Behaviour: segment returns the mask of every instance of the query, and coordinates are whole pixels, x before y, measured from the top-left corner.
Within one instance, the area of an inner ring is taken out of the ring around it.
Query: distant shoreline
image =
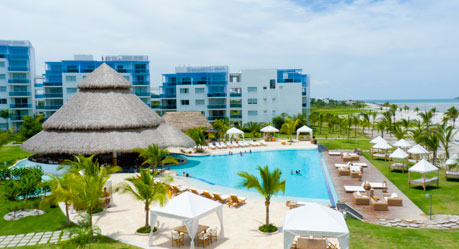
[[[459,102],[459,96],[458,98],[444,99],[378,99],[364,100],[360,100],[368,103],[377,103],[375,104],[388,102],[391,103],[442,103]]]

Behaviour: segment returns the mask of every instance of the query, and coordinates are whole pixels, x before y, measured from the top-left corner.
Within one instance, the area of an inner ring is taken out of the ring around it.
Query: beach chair
[[[230,196],[226,195],[221,195],[218,193],[213,192],[212,194],[214,198],[213,199],[217,201],[225,204],[226,203],[229,201]]]
[[[217,148],[213,143],[209,143],[208,146],[209,149],[214,150]]]
[[[291,200],[287,200],[286,202],[286,206],[290,208],[291,209],[306,205],[306,202],[299,202]]]
[[[369,205],[370,199],[370,197],[365,194],[361,194],[360,191],[357,191],[353,193],[353,201],[355,205]]]
[[[214,197],[207,191],[203,191],[203,196],[209,199],[212,199],[213,201]]]
[[[245,147],[250,147],[250,144],[245,141],[242,141],[241,144]]]
[[[219,143],[222,149],[226,149],[227,147],[225,143],[223,142],[221,142]]]
[[[365,192],[364,185],[364,183],[360,184],[362,185],[356,186],[348,185],[344,185],[345,192],[346,192],[350,193],[359,191],[360,192]]]
[[[178,232],[172,231],[171,232],[171,242],[173,247],[174,245],[174,243],[177,247],[181,247],[179,246],[184,245],[184,234],[179,234]]]
[[[397,193],[383,193],[383,196],[384,198],[387,202],[389,206],[403,206],[403,202],[402,198],[397,195]]]
[[[236,148],[240,147],[240,145],[234,141],[232,141],[232,147]]]
[[[335,167],[338,168],[343,167],[347,167],[351,166],[351,162],[347,162],[346,164],[339,163],[335,163]]]
[[[337,151],[330,151],[327,153],[331,156],[341,156],[342,153]]]
[[[384,180],[383,182],[368,182],[368,184],[369,184],[371,188],[376,189],[387,189],[387,184]]]
[[[203,191],[197,190],[193,188],[190,188],[190,191],[195,194],[198,195],[203,195]]]
[[[236,195],[230,195],[230,200],[229,198],[228,205],[229,207],[233,206],[234,207],[238,207],[242,204],[246,203],[246,201],[247,199],[243,197],[240,198]]]
[[[350,168],[348,167],[341,167],[339,168],[338,169],[338,175],[341,176],[350,176]]]
[[[267,145],[266,141],[261,140],[260,144],[261,142],[261,145],[266,146],[267,146]]]

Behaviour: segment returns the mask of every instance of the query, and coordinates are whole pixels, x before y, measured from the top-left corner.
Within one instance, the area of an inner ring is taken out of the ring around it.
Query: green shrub
[[[150,233],[151,229],[151,226],[146,227],[144,226],[142,227],[139,228],[139,230],[138,228],[136,232],[139,233]],[[156,226],[153,228],[153,232],[156,232],[157,231],[157,227]]]
[[[272,223],[268,225],[270,226],[266,226],[266,224],[259,226],[259,228],[258,228],[261,232],[270,233],[275,232],[277,231],[277,227],[273,224]]]

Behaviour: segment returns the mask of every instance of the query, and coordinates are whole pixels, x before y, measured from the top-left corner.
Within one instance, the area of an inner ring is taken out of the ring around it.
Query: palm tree
[[[319,113],[317,121],[319,126],[319,133],[321,136],[321,131],[323,122],[325,122],[326,118],[326,114],[324,113]]]
[[[9,130],[9,120],[11,116],[11,113],[9,109],[7,108],[8,109],[1,110],[0,113],[0,117],[6,120],[6,130]]]
[[[270,226],[269,217],[269,209],[271,197],[275,195],[280,191],[285,195],[285,189],[286,181],[281,179],[281,170],[277,168],[272,171],[269,170],[268,166],[263,166],[265,167],[258,166],[257,169],[259,172],[261,178],[261,182],[256,176],[252,175],[247,172],[239,172],[238,175],[244,179],[242,185],[248,189],[254,189],[258,191],[262,195],[265,197],[266,217],[266,221],[265,225],[267,229]]]
[[[174,164],[178,164],[178,162],[176,158],[171,156],[167,156],[170,154],[168,150],[159,148],[159,146],[155,144],[151,144],[153,145],[149,145],[146,149],[135,149],[134,152],[138,152],[140,157],[144,159],[144,161],[142,165],[147,164],[149,165],[150,170],[152,166],[155,171],[156,171],[158,165],[163,164],[171,163]]]
[[[409,108],[406,104],[404,107],[405,108],[403,108],[405,112],[408,112]]]
[[[453,106],[454,107],[449,108],[446,113],[445,113],[448,118],[453,121],[453,127],[455,127],[455,123],[457,118],[459,117],[459,113],[458,109]]]
[[[397,123],[396,123],[393,128],[392,132],[395,137],[399,140],[406,137],[408,132],[405,128],[404,130],[401,125]]]
[[[417,114],[421,117],[422,121],[422,124],[426,126],[426,128],[429,128],[430,126],[433,115],[432,111],[427,111]]]
[[[295,120],[288,118],[286,118],[284,123],[281,128],[281,131],[284,132],[289,135],[289,141],[292,141],[291,135],[296,131],[296,127],[298,126],[299,120]]]
[[[167,184],[160,182],[155,182],[154,178],[157,174],[156,172],[151,174],[149,170],[140,170],[140,176],[135,176],[125,179],[130,183],[121,183],[119,187],[117,187],[116,191],[120,191],[122,193],[128,193],[136,199],[144,203],[144,209],[146,213],[145,222],[145,230],[151,229],[149,225],[149,216],[150,206],[152,202],[158,202],[160,206],[162,206],[167,203]]]
[[[357,136],[357,131],[359,127],[360,121],[360,117],[358,115],[354,115],[352,118],[353,120],[355,131],[355,136]]]
[[[372,122],[372,138],[373,136],[373,132],[376,127],[375,128],[376,118],[378,113],[375,111],[376,112],[371,112]]]
[[[399,123],[399,124],[407,130],[408,130],[411,125],[411,122],[408,120],[404,118],[400,120]]]
[[[398,106],[396,104],[392,104],[390,107],[390,113],[391,113],[393,117],[393,121],[395,122],[396,110],[397,112]]]
[[[70,227],[70,221],[69,210],[71,203],[72,205],[74,194],[75,196],[74,189],[71,187],[78,178],[75,178],[73,174],[65,174],[60,177],[52,176],[51,175],[52,179],[49,183],[51,190],[51,195],[42,200],[40,204],[41,208],[48,206],[52,203],[61,202],[65,204],[66,221],[66,225]]]
[[[423,145],[433,152],[433,162],[431,162],[435,165],[436,158],[437,152],[440,147],[440,143],[439,134],[437,134],[437,131],[433,131],[435,132],[428,132],[423,135],[420,140],[421,144]]]
[[[453,126],[449,126],[445,128],[442,126],[440,126],[439,133],[438,132],[439,138],[439,139],[445,151],[446,157],[448,160],[449,158],[449,145],[453,139],[457,132],[456,130],[454,133],[454,128]]]
[[[244,126],[244,128],[248,129],[248,131],[249,129],[251,134],[253,138],[257,137],[259,132],[262,127],[261,127],[260,123],[254,122],[247,122]]]
[[[381,132],[381,136],[384,137],[384,132],[387,126],[386,123],[387,121],[384,119],[381,120],[376,123],[376,126],[377,130]]]
[[[386,128],[387,131],[391,131],[392,129],[392,113],[389,111],[385,112],[383,114],[385,120]]]
[[[416,112],[417,115],[419,111],[419,108],[417,107],[413,110]]]
[[[410,137],[416,144],[420,144],[423,136],[424,135],[424,131],[419,127],[418,128],[411,130],[410,131],[411,134]]]
[[[78,175],[81,171],[85,175],[95,176],[100,174],[101,170],[104,171],[104,174],[109,175],[117,172],[121,170],[121,168],[117,166],[109,167],[103,167],[101,168],[97,160],[98,159],[94,160],[95,155],[93,155],[86,157],[83,155],[74,156],[74,161],[70,160],[65,160],[58,168],[58,170],[62,169],[66,169],[72,174]]]
[[[203,147],[206,143],[206,141],[204,133],[205,128],[203,127],[199,127],[191,129],[190,129],[186,131],[186,134],[192,138],[196,144],[196,149],[198,152],[202,152],[204,151]]]
[[[348,131],[348,140],[350,140],[350,136],[351,128],[353,120],[351,114],[348,114],[347,118],[346,116],[346,123]]]

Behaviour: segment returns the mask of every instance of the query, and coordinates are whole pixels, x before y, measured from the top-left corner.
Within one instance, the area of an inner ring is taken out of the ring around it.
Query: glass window
[[[276,100],[276,98],[272,98],[272,102],[275,102]]]
[[[189,105],[189,100],[181,100],[181,105]]]
[[[71,94],[72,93],[76,93],[77,92],[77,88],[68,88],[66,89],[67,93]]]
[[[196,100],[195,103],[197,105],[204,105],[205,104],[205,100]]]
[[[130,81],[130,77],[128,76],[123,76],[126,80]]]
[[[0,79],[5,79],[6,78],[5,74],[0,74]]]
[[[76,76],[66,76],[66,81],[72,81],[72,82],[76,81]]]
[[[0,104],[7,104],[7,99],[0,99]]]
[[[195,92],[196,94],[200,93],[204,93],[205,89],[203,88],[195,88]]]
[[[248,87],[247,89],[249,93],[256,93],[257,91],[257,87]]]
[[[275,89],[275,81],[276,80],[272,79],[270,81],[270,89]]]
[[[5,62],[1,61],[0,63],[0,67],[3,67],[1,68],[5,67]]]
[[[187,88],[180,88],[180,94],[188,94],[189,93],[189,89]]]
[[[267,88],[268,87],[263,87],[263,90],[266,90]]]
[[[257,99],[248,99],[248,104],[257,104]]]
[[[248,111],[248,116],[257,116],[257,111]]]
[[[6,86],[0,86],[0,92],[6,92]]]

